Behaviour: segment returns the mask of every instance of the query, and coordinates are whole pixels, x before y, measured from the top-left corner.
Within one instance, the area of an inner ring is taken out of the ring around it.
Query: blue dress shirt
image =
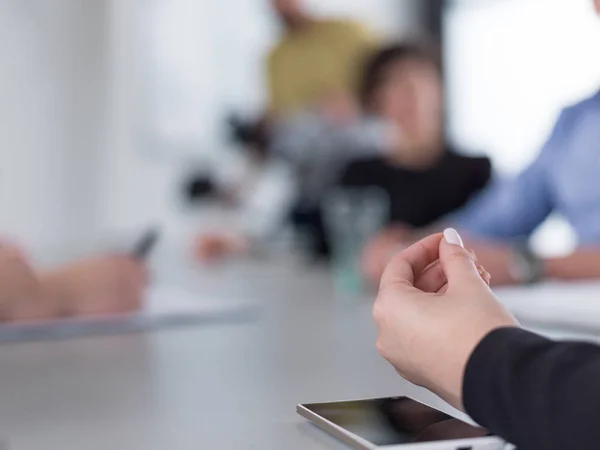
[[[530,236],[535,230],[554,211],[564,216],[576,232],[580,245],[600,245],[600,92],[593,97],[563,111],[549,139],[538,158],[516,178],[495,184],[455,217],[459,228],[470,234],[498,240],[522,240]]]

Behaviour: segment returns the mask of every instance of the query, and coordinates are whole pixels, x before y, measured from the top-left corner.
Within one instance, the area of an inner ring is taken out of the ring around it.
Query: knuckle
[[[374,304],[372,312],[374,321],[378,324],[382,321],[385,315],[384,307],[382,304],[381,300],[377,300]]]
[[[466,262],[473,263],[473,257],[469,254],[466,252],[462,251],[458,251],[453,253],[448,256],[448,261],[452,263],[462,263]]]

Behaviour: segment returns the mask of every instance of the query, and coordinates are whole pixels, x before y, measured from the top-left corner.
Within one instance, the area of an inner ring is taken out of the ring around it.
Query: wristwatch
[[[513,255],[509,270],[511,276],[521,285],[529,285],[538,283],[542,281],[544,277],[544,268],[542,259],[537,256],[530,248],[528,245],[515,245],[513,248]]]

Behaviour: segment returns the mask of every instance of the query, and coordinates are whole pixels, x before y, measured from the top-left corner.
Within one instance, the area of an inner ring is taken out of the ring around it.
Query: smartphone
[[[297,410],[299,414],[329,433],[342,440],[354,448],[360,450],[387,449],[412,450],[501,450],[505,448],[505,442],[483,429],[465,423],[431,407],[406,397],[371,399],[330,403],[297,405]]]
[[[160,230],[155,227],[146,231],[135,245],[132,250],[131,255],[136,259],[143,261],[147,260],[158,242],[160,235]]]

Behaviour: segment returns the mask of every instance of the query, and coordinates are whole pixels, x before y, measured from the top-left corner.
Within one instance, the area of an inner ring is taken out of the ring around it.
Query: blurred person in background
[[[324,120],[319,113],[307,111],[279,122],[273,137],[271,173],[279,182],[265,185],[249,204],[244,215],[246,232],[235,236],[222,233],[202,235],[197,242],[197,255],[202,261],[230,253],[242,252],[271,234],[275,224],[285,221],[285,215],[291,212],[291,219],[297,230],[310,241],[317,256],[329,256],[329,237],[323,220],[322,203],[328,192],[342,178],[342,187],[380,187],[387,193],[391,201],[391,215],[394,220],[402,220],[417,226],[426,225],[464,205],[472,195],[484,187],[490,178],[491,166],[488,158],[472,158],[458,155],[443,140],[443,99],[440,62],[436,52],[423,45],[405,44],[391,46],[376,52],[364,67],[360,90],[365,112],[344,124]],[[348,164],[350,168],[341,176]]]
[[[354,102],[362,61],[375,44],[375,38],[359,23],[346,20],[324,20],[313,17],[307,12],[302,0],[272,0],[273,7],[285,28],[284,36],[271,52],[268,59],[269,115],[279,116],[297,112],[309,107],[317,107],[322,109],[323,114],[343,120],[345,115],[354,113]]]
[[[600,185],[598,181],[598,167],[600,155],[600,91],[590,98],[563,110],[548,141],[535,161],[514,179],[496,183],[462,211],[438,224],[436,228],[451,225],[459,229],[467,239],[468,246],[476,252],[480,261],[491,274],[494,284],[532,284],[546,279],[577,280],[600,278]],[[541,258],[531,250],[528,244],[531,234],[553,213],[559,213],[567,219],[578,237],[578,248],[569,256],[554,258]],[[387,263],[396,251],[432,230],[417,230],[405,224],[399,224],[385,231],[368,245],[364,252],[363,267],[366,276],[377,283]],[[592,3],[600,15],[600,0],[596,0]]]
[[[491,177],[491,164],[488,158],[462,156],[444,140],[444,111],[442,71],[440,57],[435,49],[422,44],[408,43],[392,45],[375,53],[367,63],[360,90],[361,102],[366,114],[377,117],[394,124],[401,136],[396,141],[397,149],[384,156],[376,156],[350,164],[342,177],[341,184],[347,187],[379,187],[387,193],[390,201],[390,220],[418,227],[429,225],[466,204],[471,197],[485,187]]]
[[[146,271],[141,263],[127,256],[108,256],[81,261],[59,269],[40,273],[36,273],[23,251],[9,243],[1,243],[0,248],[0,322],[53,320],[59,318],[113,314],[124,314],[141,309],[147,278]]]
[[[327,158],[335,160],[333,164],[340,167],[352,153],[332,156],[327,150],[317,160],[312,155],[332,146],[330,142],[335,140],[345,142],[363,134],[355,126],[360,114],[357,98],[358,83],[365,58],[376,45],[377,39],[361,24],[348,20],[328,20],[315,18],[306,10],[303,0],[272,0],[273,9],[284,26],[284,35],[269,54],[267,65],[269,94],[268,107],[263,117],[256,123],[245,123],[236,117],[229,120],[236,141],[243,144],[249,155],[248,174],[241,177],[246,182],[225,188],[228,197],[239,203],[246,203],[247,219],[242,219],[242,233],[232,233],[227,237],[222,233],[200,237],[197,244],[197,253],[200,259],[210,259],[214,256],[242,251],[248,248],[249,240],[241,235],[264,236],[267,228],[273,230],[273,222],[279,222],[290,213],[291,203],[298,199],[295,187],[289,187],[289,178],[295,178],[284,165],[294,165],[292,172],[307,161],[323,161]],[[310,201],[298,205],[295,216],[298,221],[318,230],[317,253],[327,253],[322,230]],[[323,134],[329,134],[329,129],[338,127],[346,129],[323,145],[317,143],[312,149],[307,148]],[[316,171],[304,179],[310,184],[309,177],[319,184],[311,189],[320,193],[323,181]],[[274,156],[286,163],[271,164]],[[321,175],[325,172],[325,180],[331,180],[331,175],[322,170]]]
[[[284,28],[282,37],[269,54],[266,68],[269,97],[267,110],[259,120],[253,123],[244,121],[235,117],[231,119],[231,124],[239,140],[254,150],[253,156],[260,156],[269,144],[269,130],[275,121],[308,109],[316,110],[326,119],[343,122],[353,118],[357,113],[356,94],[361,65],[365,57],[376,44],[377,39],[361,24],[350,20],[330,20],[314,18],[306,9],[303,0],[271,0],[273,9]]]
[[[399,134],[393,125],[376,118],[365,118],[358,116],[344,124],[324,120],[319,113],[307,110],[280,121],[274,127],[266,158],[266,163],[260,178],[255,181],[254,185],[244,190],[237,228],[230,224],[228,230],[201,234],[195,245],[195,252],[198,259],[205,262],[238,253],[246,253],[250,250],[267,247],[279,227],[290,220],[310,242],[310,249],[314,257],[328,257],[329,247],[321,213],[321,206],[330,189],[335,186],[344,168],[350,161],[372,155],[383,155],[394,151]]]

